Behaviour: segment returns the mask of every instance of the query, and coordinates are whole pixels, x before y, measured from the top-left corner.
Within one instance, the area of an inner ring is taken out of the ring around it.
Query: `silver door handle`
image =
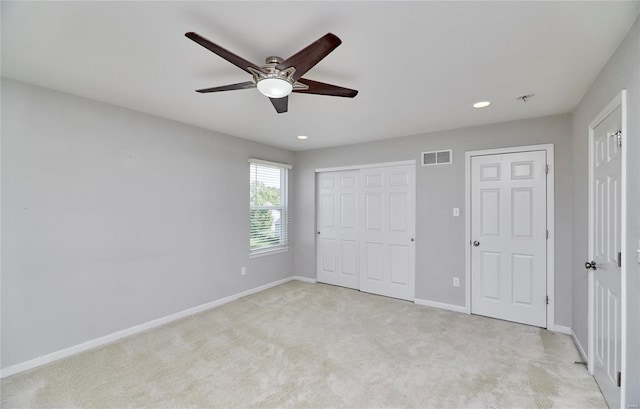
[[[473,244],[476,248],[477,247],[480,245],[480,242],[478,241],[474,241]]]

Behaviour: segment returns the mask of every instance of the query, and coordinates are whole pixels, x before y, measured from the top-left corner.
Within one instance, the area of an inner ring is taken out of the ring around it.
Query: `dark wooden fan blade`
[[[203,93],[207,93],[223,91],[236,90],[255,88],[256,84],[252,81],[247,81],[249,82],[244,82],[240,83],[227,85],[223,86],[209,88],[196,90],[196,92]]]
[[[333,96],[353,98],[358,94],[357,90],[346,88],[330,84],[320,82],[307,79],[301,79],[298,81],[310,87],[306,90],[296,89],[292,92],[300,93],[304,93],[324,95]]]
[[[278,113],[283,113],[288,111],[288,95],[287,97],[279,98],[269,98],[274,107]]]
[[[251,73],[247,68],[250,67],[255,69],[261,71],[260,67],[240,57],[210,41],[193,32],[189,32],[184,35],[190,39],[211,51],[224,59],[235,65],[245,71]]]
[[[331,33],[328,33],[300,51],[279,64],[278,64],[276,68],[282,70],[293,66],[296,70],[292,77],[295,81],[300,78],[320,61],[341,44],[341,40],[335,35]]]

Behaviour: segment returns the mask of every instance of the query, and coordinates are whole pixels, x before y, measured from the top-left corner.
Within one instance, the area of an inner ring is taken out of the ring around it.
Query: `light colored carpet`
[[[2,407],[163,408],[218,407],[222,408],[287,407],[375,408],[379,407],[464,408],[607,408],[596,384],[582,365],[572,364],[580,358],[570,337],[533,327],[491,319],[418,306],[411,303],[321,284],[291,282],[177,322],[2,380]]]

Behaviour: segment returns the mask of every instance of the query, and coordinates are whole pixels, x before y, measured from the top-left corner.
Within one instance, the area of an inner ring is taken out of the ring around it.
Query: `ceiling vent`
[[[450,149],[448,150],[434,151],[426,152],[422,152],[422,166],[435,165],[452,164],[452,150]]]

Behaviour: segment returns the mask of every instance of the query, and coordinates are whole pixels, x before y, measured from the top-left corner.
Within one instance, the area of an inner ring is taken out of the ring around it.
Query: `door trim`
[[[621,127],[622,135],[621,168],[621,251],[627,252],[627,211],[626,207],[627,199],[627,149],[625,149],[627,137],[627,113],[626,90],[621,90],[590,123],[588,129],[588,147],[589,151],[588,162],[588,256],[590,260],[593,256],[593,247],[594,227],[592,222],[594,214],[593,206],[595,194],[592,187],[594,158],[593,145],[594,131],[597,126],[617,108],[621,107]],[[627,359],[626,355],[627,347],[627,294],[626,290],[627,272],[627,258],[623,255],[621,262],[621,364],[622,379],[620,393],[621,408],[626,408],[626,387]],[[589,269],[588,278],[588,350],[587,362],[589,374],[594,375],[594,342],[595,332],[594,328],[595,310],[593,296],[594,280],[593,271]]]
[[[404,161],[389,162],[358,165],[342,166],[338,167],[324,168],[316,168],[314,173],[330,172],[334,171],[357,170],[371,168],[382,167],[386,167],[406,165],[415,165],[417,160],[406,160]]]
[[[546,186],[547,202],[547,228],[549,235],[547,242],[547,267],[546,284],[547,294],[549,298],[546,315],[547,323],[547,329],[556,331],[555,318],[554,260],[555,256],[554,251],[555,247],[554,212],[554,144],[540,144],[538,145],[531,145],[471,151],[465,152],[465,312],[471,315],[471,249],[470,245],[471,239],[471,159],[475,156],[480,156],[535,151],[546,151],[547,161],[549,168]]]

